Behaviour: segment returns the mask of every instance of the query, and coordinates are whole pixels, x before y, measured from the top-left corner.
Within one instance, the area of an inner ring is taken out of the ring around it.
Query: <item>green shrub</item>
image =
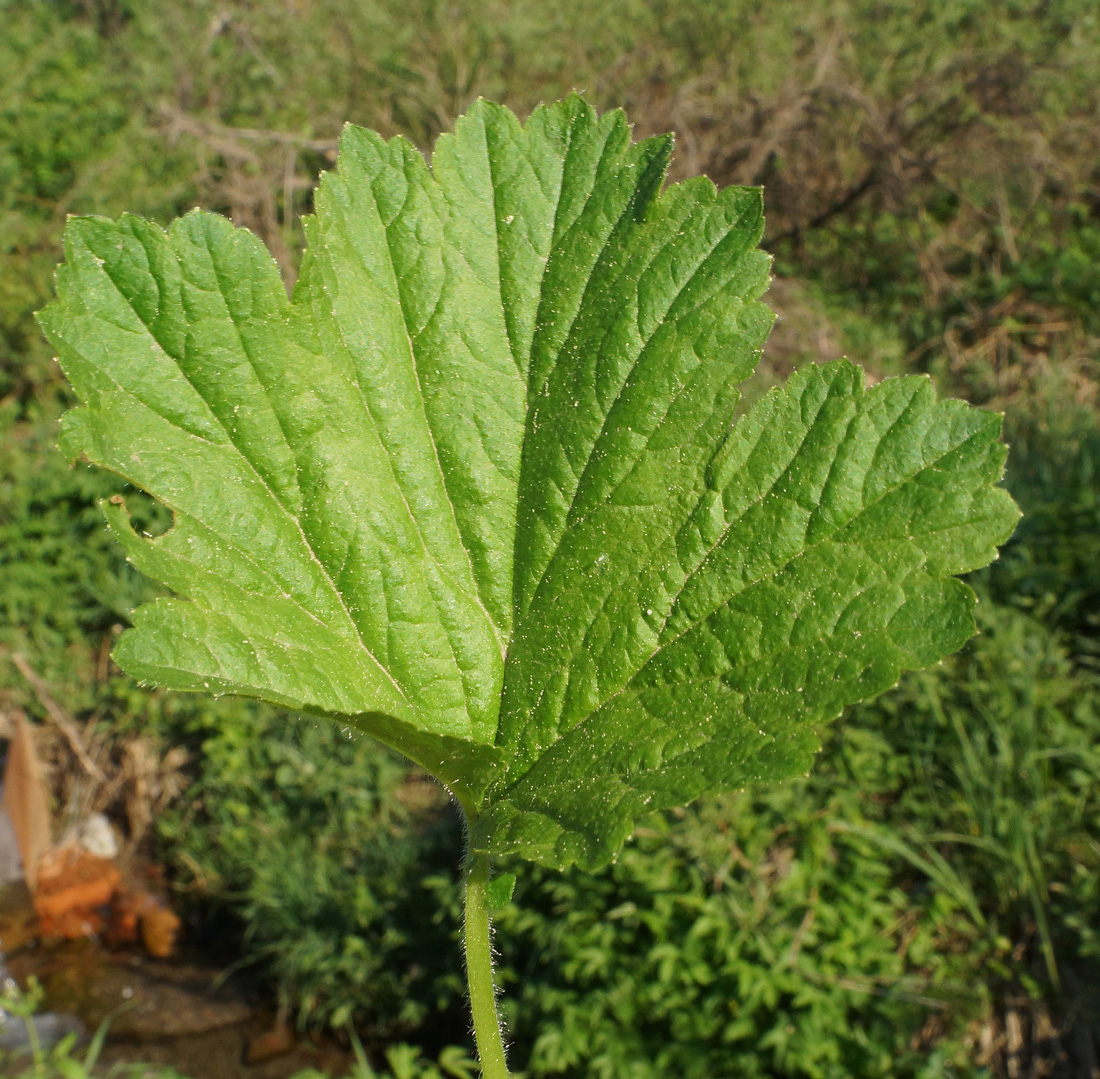
[[[1100,421],[1094,408],[1074,403],[1064,379],[1051,377],[1044,396],[1009,414],[1007,436],[1012,444],[1007,481],[1025,514],[1013,539],[1002,551],[1000,560],[980,575],[998,601],[1020,606],[1067,633],[1072,652],[1079,657],[1097,656],[1100,602]]]
[[[462,1038],[463,971],[456,942],[457,918],[442,913],[436,901],[438,877],[456,889],[454,851],[460,846],[458,821],[441,788],[365,738],[335,729],[330,723],[297,718],[254,703],[225,700],[216,711],[203,713],[202,770],[183,811],[162,822],[161,838],[195,893],[224,917],[238,920],[244,929],[243,956],[274,982],[280,1002],[308,1023],[343,1027],[350,1019],[386,1038],[419,1027],[453,1024],[452,1039]]]
[[[449,1046],[440,1051],[437,1062],[427,1061],[418,1049],[405,1043],[400,1043],[390,1046],[385,1053],[386,1071],[381,1074],[371,1067],[357,1038],[352,1034],[353,1046],[356,1056],[356,1061],[346,1079],[474,1079],[478,1073],[477,1065],[461,1047]],[[328,1075],[311,1069],[294,1074],[290,1079],[331,1079]]]
[[[126,617],[135,604],[155,594],[155,587],[133,570],[106,533],[98,501],[123,491],[139,497],[145,531],[164,529],[166,513],[117,478],[80,464],[72,468],[55,452],[56,425],[46,422],[34,424],[12,422],[12,406],[0,413],[0,640],[11,645],[19,640],[36,649],[57,649],[94,637]]]
[[[0,398],[12,394],[26,402],[35,397],[52,402],[65,395],[49,350],[33,320],[33,312],[48,301],[60,248],[60,234],[67,213],[116,212],[125,206],[163,217],[194,200],[190,159],[161,139],[150,138],[149,112],[169,86],[164,63],[148,62],[161,50],[130,21],[87,17],[97,9],[102,13],[114,4],[24,3],[19,0],[0,0],[0,185]]]
[[[1100,865],[1100,689],[1093,675],[1076,667],[1060,636],[1022,614],[993,606],[978,609],[982,636],[956,660],[935,671],[907,679],[899,691],[883,699],[870,714],[908,764],[909,773],[882,823],[900,840],[920,849],[927,874],[967,912],[993,949],[1011,942],[1016,966],[1000,966],[998,975],[1057,988],[1060,963],[1077,966],[1096,953],[1099,910],[1092,885]]]
[[[927,1054],[909,1046],[930,1013],[925,1000],[939,1006],[950,986],[929,986],[937,966],[933,925],[908,908],[907,896],[894,884],[894,870],[870,841],[833,830],[854,813],[853,798],[825,799],[797,783],[792,791],[760,790],[704,805],[673,824],[654,819],[612,868],[595,880],[542,874],[522,887],[515,906],[498,919],[513,996],[510,1023],[533,1076],[723,1079],[745,1076],[913,1076],[926,1074]],[[939,1060],[957,1055],[950,1043],[939,1046]]]

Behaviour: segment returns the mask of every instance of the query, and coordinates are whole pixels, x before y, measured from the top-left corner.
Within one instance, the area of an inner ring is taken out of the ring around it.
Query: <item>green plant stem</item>
[[[509,1079],[494,989],[487,894],[489,878],[489,857],[487,853],[471,851],[468,858],[465,882],[465,945],[467,978],[476,1044],[483,1079]]]

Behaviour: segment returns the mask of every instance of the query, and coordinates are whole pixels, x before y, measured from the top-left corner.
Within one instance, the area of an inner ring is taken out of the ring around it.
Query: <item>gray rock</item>
[[[28,1023],[33,1026],[39,1047],[44,1050],[49,1050],[67,1036],[74,1033],[79,1039],[85,1032],[83,1024],[75,1016],[59,1013],[42,1013],[27,1019],[9,1014],[0,1009],[0,1050],[12,1053],[29,1053],[32,1045]]]
[[[23,871],[19,849],[13,827],[9,816],[3,804],[3,784],[0,782],[0,890],[7,884],[23,879]]]

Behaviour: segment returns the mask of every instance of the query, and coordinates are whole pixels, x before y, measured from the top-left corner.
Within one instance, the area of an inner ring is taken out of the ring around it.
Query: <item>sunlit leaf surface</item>
[[[639,812],[686,802],[703,792],[807,770],[825,720],[957,648],[973,633],[973,593],[951,576],[990,562],[1018,516],[1003,490],[999,417],[936,397],[927,378],[892,379],[866,390],[861,370],[843,361],[803,370],[734,423],[738,385],[754,371],[773,316],[758,299],[768,282],[759,191],[692,180],[661,191],[670,145],[664,137],[633,144],[622,114],[599,116],[576,96],[519,121],[506,109],[480,101],[435,148],[430,165],[408,142],[348,126],[336,170],[321,181],[300,279],[289,301],[275,265],[257,238],[213,213],[192,212],[165,231],[138,218],[71,220],[56,301],[41,318],[82,404],[65,417],[62,448],[119,473],[172,508],[174,528],[155,540],[134,533],[122,505],[108,506],[109,522],[135,564],[177,594],[138,609],[114,655],[139,680],[179,689],[244,694],[351,723],[416,759],[452,788],[472,818],[474,845],[555,865],[601,865],[621,846]]]

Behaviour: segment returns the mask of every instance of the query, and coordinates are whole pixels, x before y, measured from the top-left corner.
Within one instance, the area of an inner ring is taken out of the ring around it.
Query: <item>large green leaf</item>
[[[65,417],[61,447],[124,475],[173,509],[175,526],[156,540],[134,534],[122,505],[108,507],[109,522],[137,566],[178,594],[139,609],[115,656],[138,679],[175,688],[251,695],[352,723],[430,768],[464,803],[478,849],[520,853],[552,865],[601,863],[616,852],[637,813],[759,777],[778,777],[807,769],[822,721],[958,647],[973,632],[971,591],[950,576],[988,563],[1017,520],[1010,498],[994,486],[1004,467],[998,417],[935,398],[927,379],[895,379],[865,391],[860,370],[844,361],[802,372],[734,424],[738,384],[753,372],[773,316],[757,299],[768,284],[759,191],[691,181],[662,190],[669,140],[633,143],[621,113],[600,117],[576,96],[519,121],[506,109],[480,101],[437,145],[430,164],[407,142],[347,127],[337,170],[321,181],[301,275],[291,301],[261,242],[216,215],[193,212],[164,230],[136,218],[71,220],[58,295],[41,320],[83,405]]]

